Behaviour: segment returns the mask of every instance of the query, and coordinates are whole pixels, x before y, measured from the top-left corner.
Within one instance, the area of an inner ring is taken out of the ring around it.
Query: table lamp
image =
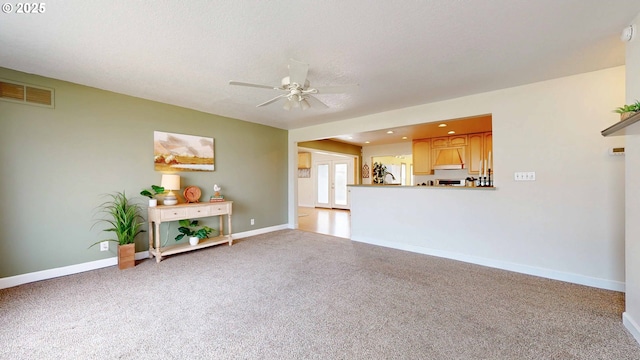
[[[176,205],[178,202],[175,194],[171,191],[176,190],[180,190],[180,176],[175,174],[163,174],[161,181],[161,187],[164,187],[165,190],[169,190],[169,193],[164,197],[163,204],[166,205]]]

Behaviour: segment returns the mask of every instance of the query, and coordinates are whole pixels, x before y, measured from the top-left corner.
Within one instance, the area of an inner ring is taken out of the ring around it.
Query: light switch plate
[[[514,180],[517,181],[535,181],[536,177],[535,172],[514,172]]]

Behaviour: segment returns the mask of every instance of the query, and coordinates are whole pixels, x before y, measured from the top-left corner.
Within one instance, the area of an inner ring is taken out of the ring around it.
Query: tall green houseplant
[[[144,219],[141,215],[141,210],[140,205],[130,202],[124,191],[106,195],[111,199],[99,205],[99,212],[104,216],[96,221],[94,225],[107,223],[107,227],[103,231],[115,234],[115,238],[106,239],[96,242],[92,246],[104,241],[118,242],[118,264],[121,269],[131,267],[135,265],[135,237],[146,230],[141,229]]]

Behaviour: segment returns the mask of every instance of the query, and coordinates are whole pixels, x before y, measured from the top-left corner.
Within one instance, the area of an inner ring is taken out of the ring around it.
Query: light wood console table
[[[195,250],[220,244],[227,243],[231,246],[233,241],[232,236],[231,216],[232,214],[232,201],[222,201],[224,202],[180,204],[171,206],[164,206],[148,207],[149,240],[149,258],[155,256],[158,263],[162,260],[162,257],[174,254]],[[219,236],[205,239],[201,239],[197,245],[183,244],[172,245],[161,247],[160,226],[162,222],[201,218],[219,216]],[[223,222],[224,215],[227,215],[227,235],[224,235]]]

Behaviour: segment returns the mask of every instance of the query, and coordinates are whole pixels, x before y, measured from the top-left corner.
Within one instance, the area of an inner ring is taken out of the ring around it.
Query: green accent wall
[[[215,138],[215,172],[180,172],[182,188],[191,185],[199,186],[203,193],[202,200],[207,201],[212,194],[214,184],[221,186],[224,198],[234,201],[232,221],[234,233],[287,224],[287,131],[275,128],[133,97],[57,80],[0,68],[0,78],[55,89],[55,109],[0,101],[0,207],[0,278],[93,261],[115,256],[116,248],[112,242],[108,252],[99,252],[99,246],[87,248],[97,241],[108,238],[98,225],[92,228],[96,218],[96,208],[104,199],[103,194],[123,191],[142,205],[145,219],[147,199],[138,194],[142,189],[160,183],[161,174],[153,169],[153,131],[161,131]],[[148,236],[145,232],[136,240],[136,251],[148,250]],[[168,230],[170,243],[174,243],[177,225],[162,226],[163,241]],[[203,223],[218,229],[217,218],[207,218]],[[249,225],[253,217],[255,226]]]

